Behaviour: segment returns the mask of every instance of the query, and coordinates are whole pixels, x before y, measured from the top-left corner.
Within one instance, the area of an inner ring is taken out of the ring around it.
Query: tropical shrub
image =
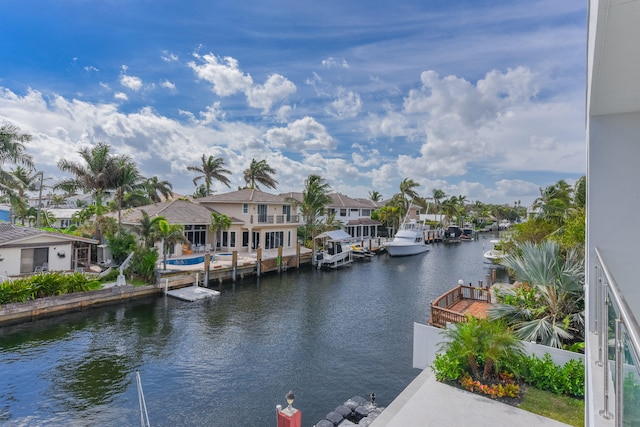
[[[523,380],[539,389],[548,391],[558,394],[580,397],[584,396],[584,392],[585,370],[583,362],[579,359],[575,359],[571,360],[561,367],[555,364],[548,353],[542,359],[532,356],[523,358],[522,370]]]
[[[147,283],[155,283],[155,266],[158,259],[158,254],[155,248],[138,247],[134,252],[134,255],[130,262],[130,269],[133,273],[135,275]]]
[[[516,359],[522,355],[522,344],[503,321],[492,321],[485,319],[480,319],[469,316],[466,322],[459,323],[452,327],[443,330],[442,334],[447,340],[441,344],[441,350],[445,350],[447,356],[455,360],[476,379],[481,378],[485,380],[498,377],[503,368],[517,365]]]
[[[459,360],[451,355],[451,354],[447,352],[436,354],[435,359],[431,367],[437,380],[442,382],[458,380],[465,372]]]
[[[38,298],[66,294],[76,292],[83,292],[98,289],[102,286],[97,280],[88,277],[80,273],[69,274],[65,274],[58,272],[49,272],[28,277],[0,283],[0,304],[5,304],[19,302],[24,302]]]
[[[531,243],[519,244],[517,253],[501,259],[500,263],[515,273],[516,279],[526,285],[519,287],[507,289],[498,295],[498,303],[488,310],[488,318],[505,320],[519,338],[525,341],[533,341],[552,347],[561,348],[566,344],[583,341],[584,333],[584,267],[582,257],[575,251],[571,250],[561,256],[558,243],[553,241],[547,241],[538,245]]]

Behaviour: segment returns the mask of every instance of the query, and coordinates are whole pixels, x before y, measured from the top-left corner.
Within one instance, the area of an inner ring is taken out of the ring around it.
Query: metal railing
[[[250,216],[250,223],[253,224],[300,224],[301,219],[300,215],[285,215],[287,214],[279,215],[273,215],[255,214]]]
[[[599,415],[606,419],[613,419],[615,426],[631,426],[640,424],[640,326],[602,257],[599,250],[595,248],[596,259],[595,268],[595,317],[593,325],[594,331],[598,336],[598,358],[596,362],[597,368],[602,369],[604,384]]]
[[[476,287],[460,285],[447,292],[431,303],[430,308],[430,313],[431,317],[430,322],[433,326],[445,327],[447,323],[458,323],[466,320],[465,314],[450,310],[455,304],[465,299],[470,300],[481,301],[491,303],[491,294],[489,290],[481,287]]]

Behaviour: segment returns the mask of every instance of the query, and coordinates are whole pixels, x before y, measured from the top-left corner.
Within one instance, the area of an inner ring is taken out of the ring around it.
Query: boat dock
[[[176,289],[168,290],[164,293],[167,295],[184,301],[191,302],[198,300],[215,296],[219,296],[221,293],[215,290],[197,286],[193,286]]]

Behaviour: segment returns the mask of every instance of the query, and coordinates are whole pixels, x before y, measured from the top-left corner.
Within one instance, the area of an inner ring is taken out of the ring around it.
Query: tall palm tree
[[[136,164],[131,161],[128,157],[124,156],[117,159],[112,185],[115,190],[114,198],[118,215],[118,225],[121,225],[121,211],[127,194],[132,193],[143,188],[143,179],[139,172]]]
[[[231,219],[227,215],[216,212],[212,212],[211,215],[210,226],[212,231],[214,235],[214,239],[213,250],[215,254],[218,241],[218,236],[221,231],[226,230],[231,226]]]
[[[441,202],[446,196],[445,192],[443,190],[439,189],[433,189],[432,192],[432,198],[434,201],[435,206],[436,210],[436,213],[440,214],[440,225],[442,222],[442,215],[440,210],[441,208]]]
[[[98,224],[102,216],[103,208],[103,201],[107,190],[114,188],[114,183],[119,169],[118,164],[120,157],[112,155],[110,152],[111,147],[107,144],[100,142],[95,145],[96,146],[83,148],[78,151],[83,162],[75,162],[63,159],[58,162],[58,167],[61,171],[71,173],[74,177],[64,179],[58,182],[53,189],[61,189],[67,192],[81,190],[85,193],[90,193],[95,201],[97,218],[95,225],[94,237],[99,240],[101,239],[101,233]]]
[[[252,159],[250,166],[243,172],[243,176],[248,189],[260,189],[256,183],[261,184],[268,188],[275,189],[278,183],[272,176],[277,171],[268,164],[265,159],[258,161]]]
[[[313,239],[314,236],[318,217],[323,215],[326,211],[326,207],[331,201],[330,193],[331,187],[325,179],[318,175],[312,174],[305,181],[305,186],[302,192],[302,200],[297,200],[289,197],[285,200],[300,209],[305,222],[303,229],[303,238],[306,243],[309,233]]]
[[[118,170],[118,156],[114,156],[110,152],[111,147],[107,144],[100,142],[91,148],[87,147],[83,148],[78,151],[83,162],[75,162],[63,159],[58,162],[58,168],[64,172],[71,173],[75,177],[64,179],[57,183],[54,188],[58,188],[68,191],[74,191],[81,190],[86,193],[91,193],[95,201],[96,207],[96,214],[99,218],[102,214],[103,202],[106,191],[114,187],[114,180]]]
[[[5,194],[11,199],[17,199],[14,190],[14,185],[16,185],[15,177],[8,171],[4,169],[4,165],[13,164],[23,166],[31,171],[34,167],[31,156],[26,153],[25,144],[31,140],[31,135],[20,133],[18,128],[9,124],[2,124],[0,127],[0,195]]]
[[[226,175],[232,174],[229,170],[224,168],[225,163],[223,158],[215,158],[212,154],[207,158],[204,153],[201,158],[201,165],[189,166],[188,165],[187,170],[201,174],[197,176],[193,179],[194,186],[197,186],[200,180],[204,180],[204,183],[207,196],[211,194],[211,186],[214,179],[221,182],[230,188],[230,180]]]
[[[152,177],[147,179],[146,180],[143,185],[148,198],[153,202],[157,203],[161,201],[160,195],[166,199],[170,199],[173,193],[172,192],[173,188],[171,183],[165,180],[161,182],[157,176]]]
[[[400,193],[399,193],[404,201],[405,205],[405,213],[409,210],[412,200],[417,199],[419,196],[416,190],[416,188],[420,186],[420,184],[409,178],[404,178],[400,185]]]
[[[23,225],[28,208],[28,201],[26,195],[27,191],[36,191],[38,180],[40,175],[32,169],[28,169],[18,165],[14,170],[10,171],[5,177],[4,181],[9,187],[11,191],[7,193],[9,200],[16,218],[21,218]]]

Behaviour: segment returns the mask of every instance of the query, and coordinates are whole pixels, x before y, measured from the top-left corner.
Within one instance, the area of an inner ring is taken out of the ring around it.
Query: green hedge
[[[80,273],[66,274],[58,272],[49,272],[44,274],[33,275],[28,277],[0,283],[0,305],[9,303],[24,302],[38,298],[50,296],[61,295],[76,292],[83,292],[98,289],[102,286],[98,280],[92,279]]]
[[[574,359],[569,361],[562,367],[556,365],[547,352],[542,359],[533,356],[524,358],[522,372],[523,380],[539,389],[549,391],[556,394],[567,395],[577,397],[583,397],[585,388],[585,369],[582,360],[578,359]]]

